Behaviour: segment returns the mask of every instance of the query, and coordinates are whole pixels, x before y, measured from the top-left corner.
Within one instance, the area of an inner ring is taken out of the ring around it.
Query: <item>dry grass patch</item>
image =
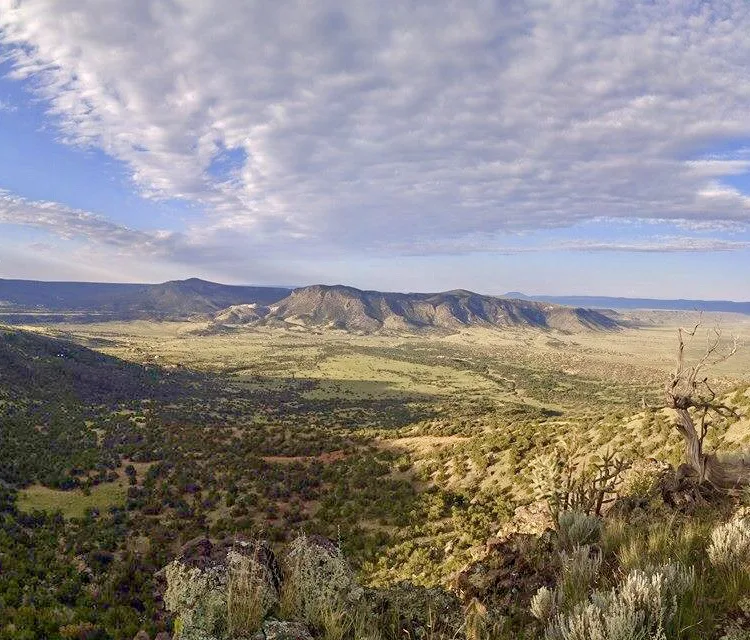
[[[92,487],[88,496],[82,490],[64,491],[52,489],[39,485],[33,485],[19,491],[18,498],[18,507],[21,511],[30,512],[37,510],[53,513],[59,510],[65,518],[80,518],[84,516],[87,509],[94,508],[102,512],[113,506],[124,506],[127,493],[127,485],[123,480],[112,483],[103,483]]]

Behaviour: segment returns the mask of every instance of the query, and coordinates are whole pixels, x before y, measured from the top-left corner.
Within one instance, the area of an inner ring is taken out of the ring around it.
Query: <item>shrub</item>
[[[663,565],[642,570],[634,570],[628,573],[619,588],[608,591],[595,591],[587,601],[578,603],[568,614],[556,614],[545,630],[545,640],[638,640],[664,638],[666,627],[677,613],[679,599],[696,583],[693,569],[686,569],[680,565]]]
[[[589,545],[577,546],[570,552],[561,552],[562,575],[558,589],[558,599],[564,607],[568,608],[574,604],[586,599],[590,589],[594,586],[599,574],[602,563],[602,554],[597,550],[593,550]]]
[[[602,529],[602,525],[601,521],[598,517],[575,511],[566,511],[559,514],[557,521],[558,539],[558,543],[561,549],[567,550],[571,550],[578,546],[590,544],[598,542],[600,538]]]
[[[729,628],[725,634],[719,640],[750,640],[750,630],[734,626]]]
[[[532,598],[530,604],[530,610],[533,616],[543,623],[548,622],[556,612],[557,606],[557,592],[551,590],[543,585]]]
[[[711,532],[711,542],[707,550],[709,559],[714,566],[729,569],[742,569],[750,566],[750,519],[740,518],[718,526]]]
[[[107,637],[107,634],[99,627],[89,622],[83,622],[81,623],[71,624],[60,627],[59,633],[61,637],[67,640],[98,640]]]

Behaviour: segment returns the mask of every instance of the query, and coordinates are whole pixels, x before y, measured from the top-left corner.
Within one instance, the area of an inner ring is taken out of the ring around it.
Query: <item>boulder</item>
[[[269,620],[263,626],[263,640],[313,640],[311,633],[305,625],[299,622]]]
[[[493,539],[488,546],[486,554],[481,560],[468,564],[453,577],[452,584],[453,590],[463,602],[467,604],[475,599],[498,610],[509,610],[514,607],[521,609],[527,607],[532,596],[543,586],[555,586],[555,568],[552,539],[550,534],[539,536],[527,534],[515,534],[502,541]]]
[[[166,587],[164,601],[166,609],[175,615],[175,638],[179,640],[225,640],[229,628],[233,597],[252,602],[260,619],[278,604],[279,580],[279,570],[273,552],[267,542],[234,539],[215,543],[205,537],[191,541],[183,546],[180,557],[165,568]]]
[[[322,613],[332,607],[348,607],[362,598],[365,592],[355,579],[354,573],[335,542],[321,536],[300,534],[289,546],[284,559],[284,600],[296,618],[317,623]]]
[[[547,503],[542,501],[517,506],[512,518],[499,529],[496,535],[487,542],[488,545],[501,543],[516,534],[533,535],[541,535],[547,531],[555,528]]]

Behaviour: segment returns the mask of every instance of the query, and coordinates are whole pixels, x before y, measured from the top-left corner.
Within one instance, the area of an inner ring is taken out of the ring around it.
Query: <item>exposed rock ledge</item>
[[[314,619],[317,602],[334,598],[353,600],[362,596],[362,590],[336,544],[326,538],[302,535],[290,545],[280,563],[268,542],[261,540],[233,539],[215,543],[205,538],[195,539],[184,546],[181,555],[162,571],[167,583],[163,601],[166,608],[175,616],[174,640],[313,640],[306,622]],[[277,620],[271,615],[283,610],[295,619]]]

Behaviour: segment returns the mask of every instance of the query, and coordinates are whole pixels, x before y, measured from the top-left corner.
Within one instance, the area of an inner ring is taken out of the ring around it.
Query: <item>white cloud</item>
[[[167,231],[147,232],[136,230],[114,223],[99,215],[67,207],[58,203],[42,201],[31,201],[0,189],[0,223],[30,227],[47,231],[62,239],[82,238],[91,242],[129,251],[135,248],[144,254],[161,253],[178,235]]]
[[[732,252],[750,250],[750,241],[729,240],[717,238],[704,238],[669,236],[658,236],[648,240],[634,241],[588,241],[584,240],[565,242],[547,248],[551,250],[554,249],[572,251],[615,251],[622,252],[655,253]]]
[[[553,242],[538,242],[534,244],[508,244],[506,236],[499,234],[475,234],[458,238],[435,241],[414,241],[390,244],[378,248],[384,253],[418,256],[443,255],[460,255],[474,253],[511,254],[521,254],[564,251],[569,252],[618,252],[641,253],[681,253],[734,252],[750,250],[750,241],[705,237],[655,235],[642,240],[615,238],[607,240],[557,240]]]
[[[14,64],[14,77],[29,79],[48,102],[63,136],[70,144],[95,146],[127,164],[138,189],[153,198],[182,198],[201,204],[209,214],[204,231],[218,237],[275,237],[288,243],[373,248],[408,244],[417,236],[425,246],[455,243],[455,238],[562,227],[601,218],[681,221],[683,225],[746,225],[750,220],[750,198],[720,180],[748,172],[747,152],[717,152],[725,143],[750,137],[750,38],[750,10],[745,0],[717,2],[643,3],[589,0],[431,2],[295,0],[273,2],[169,0],[0,0],[0,39]],[[208,169],[221,150],[240,148],[247,154],[243,167],[218,180]],[[119,241],[140,241],[133,230],[102,229],[103,220],[68,221]],[[160,249],[176,239],[146,236],[146,244]]]
[[[274,262],[273,252],[278,240],[273,234],[252,237],[223,230],[195,226],[179,232],[164,230],[138,230],[114,222],[101,215],[68,207],[56,202],[30,200],[0,189],[0,225],[38,230],[44,233],[44,240],[24,244],[21,253],[38,257],[42,255],[64,262],[67,266],[85,264],[89,274],[106,274],[107,279],[136,278],[143,274],[174,273],[197,273],[210,277],[243,281],[292,282],[300,280],[300,272]],[[3,260],[3,268],[19,263],[19,247],[6,242],[3,249],[13,260]],[[149,279],[159,279],[159,275],[150,275]],[[252,243],[253,251],[247,250]]]
[[[0,223],[40,229],[63,240],[86,240],[103,260],[102,249],[110,248],[120,257],[147,257],[194,265],[243,266],[248,264],[248,245],[263,249],[265,259],[273,253],[273,245],[280,239],[271,235],[262,238],[228,232],[223,229],[190,228],[184,232],[137,230],[115,223],[100,215],[68,207],[56,202],[32,201],[0,189]],[[508,244],[505,234],[475,233],[453,238],[420,240],[413,238],[400,242],[382,243],[374,247],[374,253],[386,255],[456,255],[474,253],[514,254],[559,251],[620,251],[648,253],[744,251],[750,249],[750,241],[703,237],[654,235],[645,240],[561,240],[531,244]],[[308,257],[326,255],[327,249],[306,243],[301,244]],[[46,251],[51,245],[43,242],[29,245],[29,249]]]

